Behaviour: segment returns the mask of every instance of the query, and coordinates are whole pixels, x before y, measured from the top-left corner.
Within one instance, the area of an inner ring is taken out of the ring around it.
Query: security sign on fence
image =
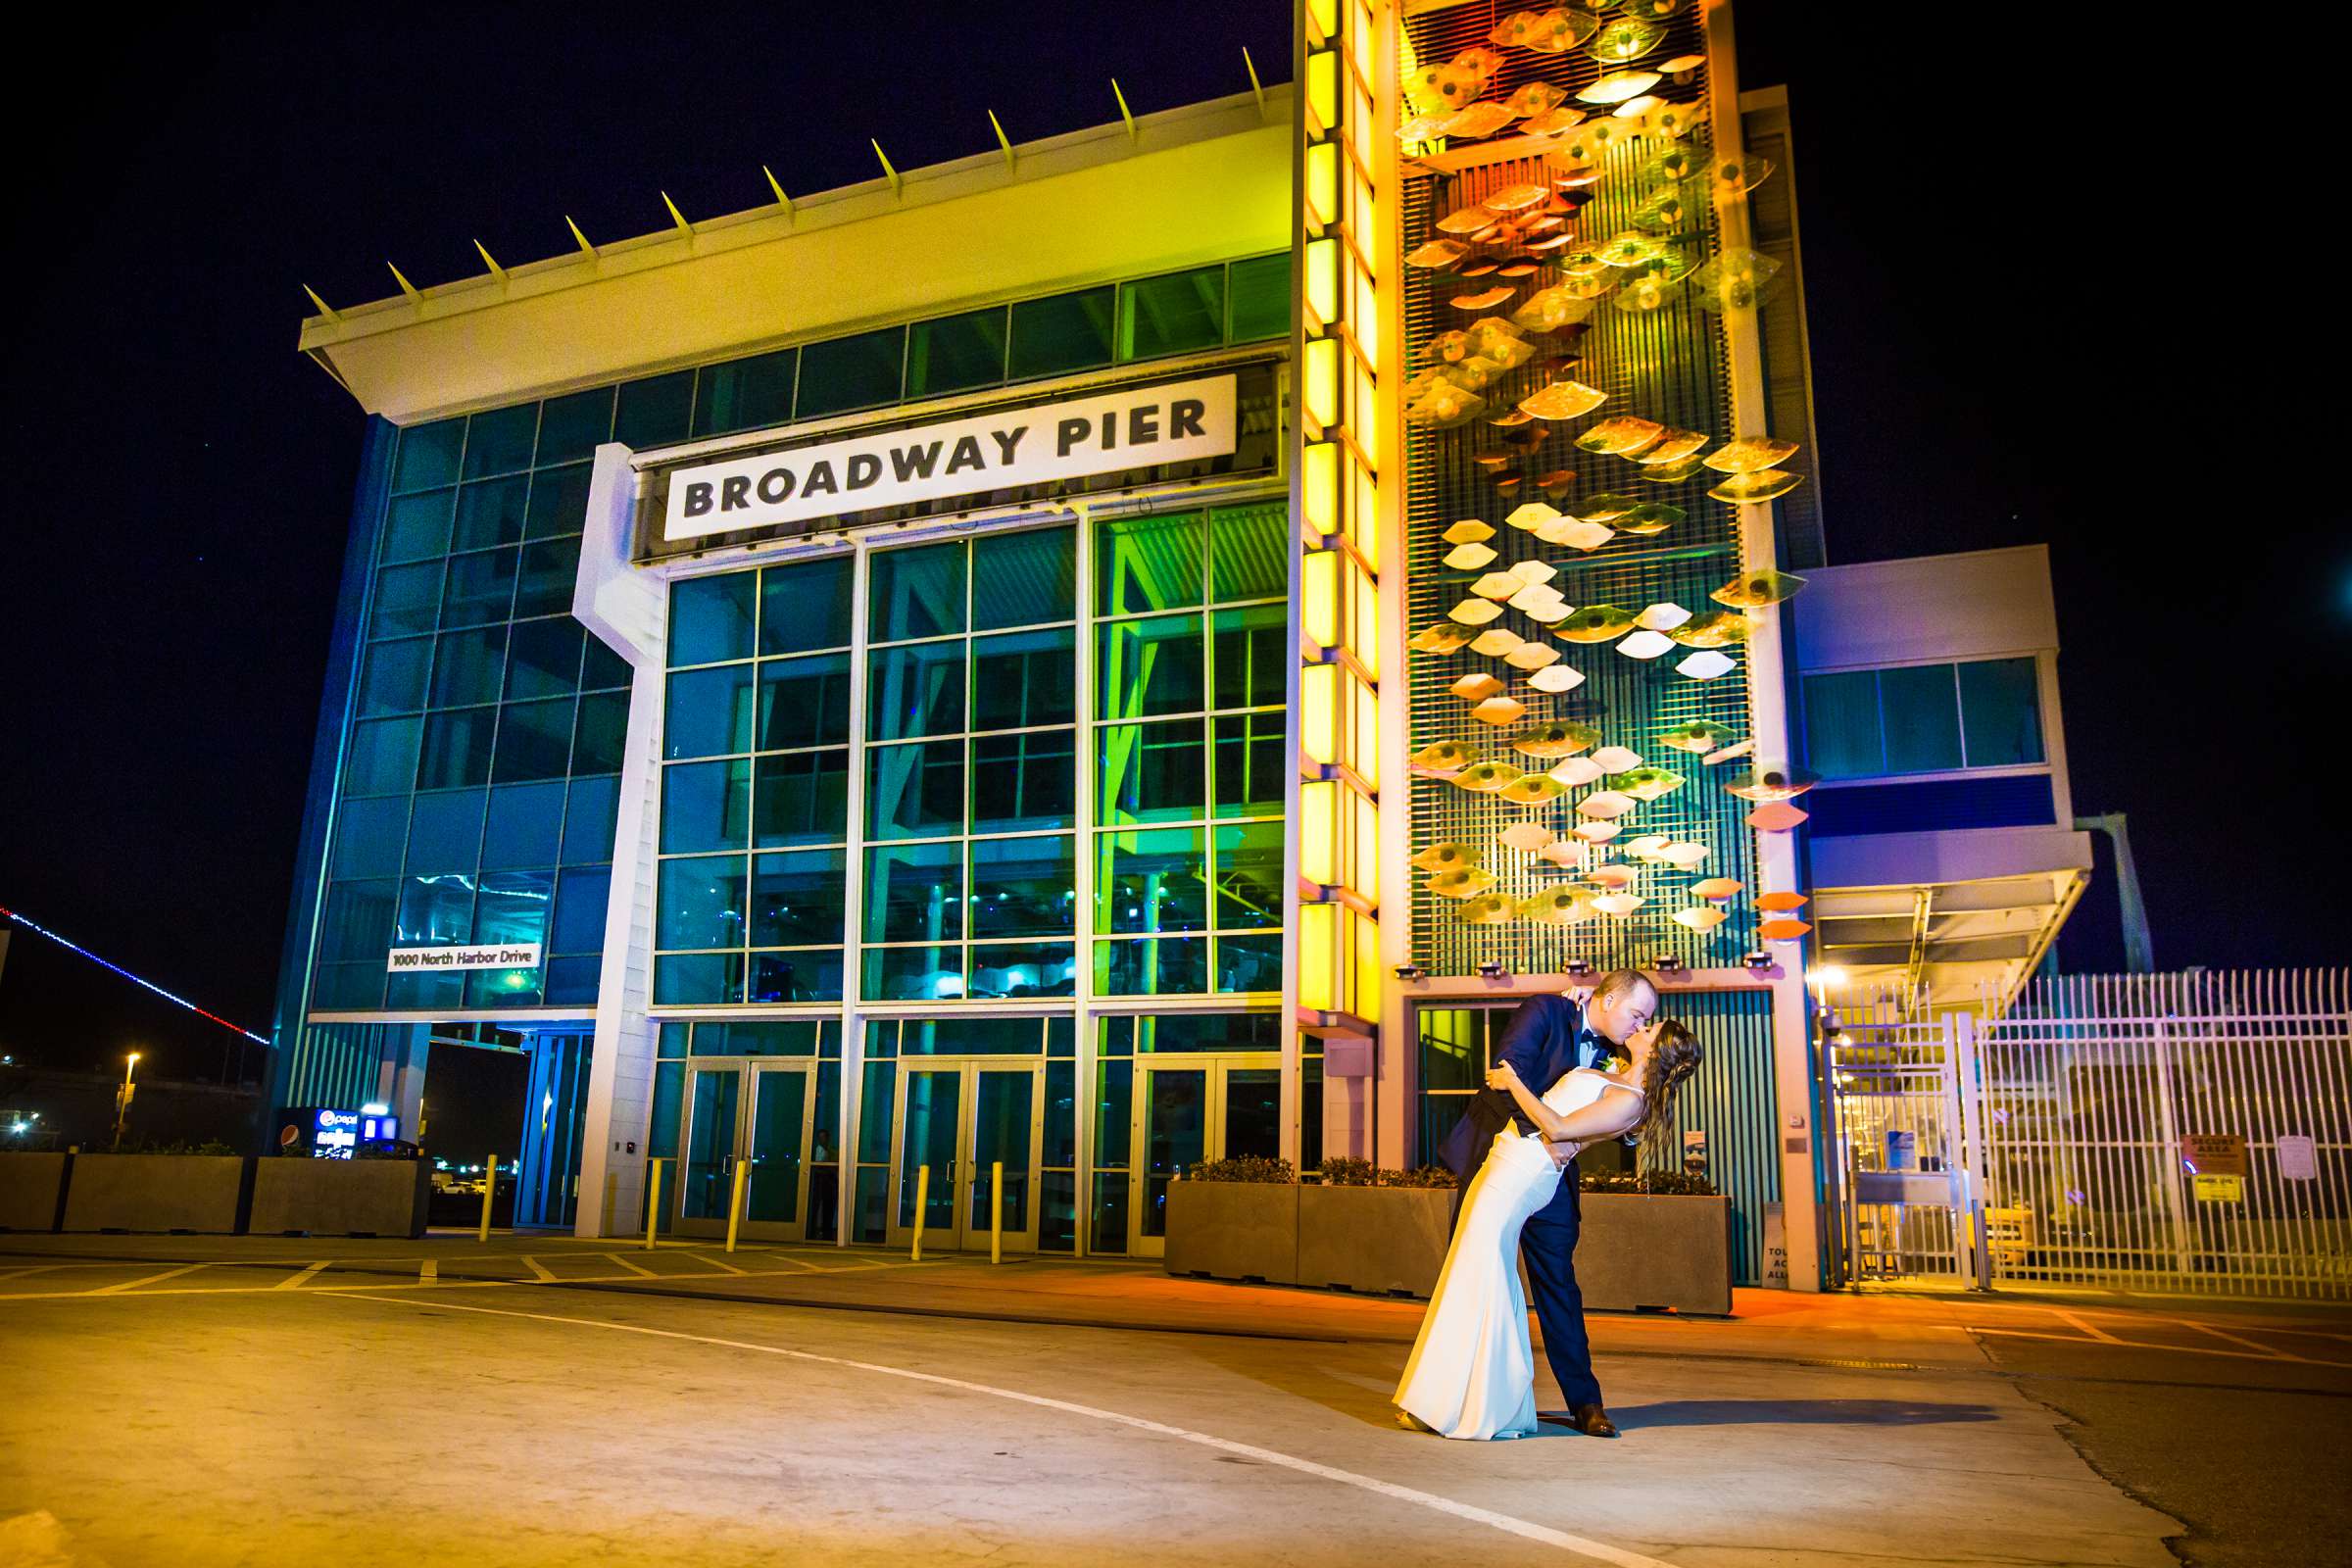
[[[2343,971],[2064,977],[2033,983],[2010,1005],[1921,1018],[1895,999],[1840,999],[1828,1060],[1838,1152],[1836,1204],[1845,1279],[1944,1278],[1979,1283],[2058,1283],[2317,1299],[2352,1298],[2352,990]]]

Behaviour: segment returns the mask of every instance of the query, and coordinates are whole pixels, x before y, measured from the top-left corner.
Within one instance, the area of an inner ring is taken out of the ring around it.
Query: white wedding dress
[[[1524,1222],[1553,1200],[1561,1177],[1540,1135],[1519,1133],[1514,1125],[1499,1131],[1462,1199],[1462,1211],[1394,1403],[1436,1434],[1466,1441],[1532,1436],[1537,1432],[1533,1354],[1526,1296],[1518,1268],[1519,1241]],[[1639,1094],[1639,1086],[1587,1067],[1566,1073],[1542,1096],[1544,1103],[1561,1115],[1593,1103],[1612,1088]]]

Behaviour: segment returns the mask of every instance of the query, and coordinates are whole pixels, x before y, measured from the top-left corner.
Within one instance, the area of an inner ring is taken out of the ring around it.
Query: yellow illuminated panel
[[[1366,917],[1349,911],[1352,934],[1353,966],[1350,1005],[1346,1009],[1376,1025],[1379,1021],[1381,990],[1379,947],[1376,923]]]
[[[1330,764],[1339,761],[1339,725],[1341,699],[1339,683],[1342,672],[1338,665],[1316,664],[1302,669],[1300,683],[1301,748],[1309,759],[1319,763]]]
[[[1309,54],[1306,66],[1307,104],[1316,127],[1327,130],[1339,124],[1340,86],[1337,54],[1326,50]]]
[[[1339,424],[1341,400],[1341,359],[1339,342],[1329,339],[1321,339],[1306,343],[1303,376],[1304,400],[1308,416],[1320,428],[1329,429]]]
[[[1334,442],[1307,444],[1302,455],[1302,502],[1306,520],[1315,533],[1328,537],[1341,525],[1341,450]]]
[[[1377,788],[1379,780],[1378,740],[1379,729],[1377,693],[1369,686],[1351,678],[1349,682],[1354,704],[1354,725],[1350,739],[1351,766],[1369,787]]]
[[[1342,644],[1341,594],[1341,558],[1337,551],[1308,552],[1302,557],[1301,609],[1302,625],[1309,642],[1318,647],[1332,647]]]
[[[1340,246],[1336,239],[1326,238],[1309,242],[1305,248],[1304,270],[1306,300],[1313,320],[1328,324],[1340,319],[1342,292],[1340,282]]]
[[[1376,582],[1350,560],[1345,572],[1350,605],[1348,644],[1372,678],[1377,679],[1380,673],[1378,615],[1378,588]]]
[[[1336,39],[1340,32],[1339,10],[1340,0],[1308,0],[1306,11],[1319,42]]]
[[[1348,878],[1348,886],[1377,906],[1380,895],[1379,863],[1380,859],[1379,809],[1375,803],[1351,792],[1348,801],[1354,819],[1354,828],[1348,845],[1353,864]]]
[[[1320,887],[1340,883],[1339,837],[1343,787],[1333,780],[1304,782],[1300,788],[1299,858],[1301,878]]]
[[[1298,952],[1299,1003],[1302,1007],[1317,1011],[1332,1011],[1339,1005],[1335,991],[1340,978],[1339,928],[1340,906],[1327,904],[1301,904],[1298,913]]]
[[[1308,147],[1305,158],[1305,189],[1309,217],[1318,226],[1328,226],[1337,221],[1340,216],[1339,148],[1334,144],[1327,142]]]

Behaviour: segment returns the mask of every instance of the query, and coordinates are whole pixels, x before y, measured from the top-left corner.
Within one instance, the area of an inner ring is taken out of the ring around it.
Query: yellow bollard
[[[649,1250],[655,1249],[661,1208],[662,1168],[664,1162],[662,1157],[652,1157],[648,1159],[649,1187],[643,1249]]]
[[[602,1220],[599,1233],[600,1237],[612,1237],[617,1234],[614,1227],[617,1210],[617,1171],[608,1170]]]
[[[736,1250],[739,1222],[744,1206],[746,1188],[751,1162],[747,1159],[738,1159],[735,1164],[730,1197],[730,1206],[724,1250],[730,1254]]]
[[[921,1261],[924,1222],[927,1205],[928,1168],[927,1164],[918,1167],[918,1177],[914,1206],[913,1229],[910,1261],[917,1262]]]
[[[497,1156],[491,1153],[487,1162],[482,1205],[477,1236],[477,1242],[486,1243],[489,1238],[498,1165]]]
[[[1003,1188],[1003,1162],[992,1162],[991,1248],[991,1264],[1000,1264],[1002,1260]]]

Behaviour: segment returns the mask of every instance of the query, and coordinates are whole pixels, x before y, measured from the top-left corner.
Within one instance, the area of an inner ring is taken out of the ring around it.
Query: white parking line
[[[636,1277],[651,1278],[659,1277],[654,1271],[641,1267],[620,1254],[613,1252],[605,1252],[600,1255]]]
[[[321,1260],[310,1263],[307,1267],[270,1287],[274,1291],[284,1291],[298,1289],[312,1278],[330,1266],[330,1260]]]
[[[773,1346],[614,1322],[439,1301],[427,1303],[340,1291],[341,1298],[409,1306],[428,1305],[434,1310],[454,1310],[622,1332],[773,1355],[866,1372],[986,1396],[1165,1436],[1346,1485],[1625,1568],[1673,1568],[1661,1560],[1471,1504],[1281,1452],[1120,1412],[935,1374]]]
[[[158,1273],[95,1289],[85,1294],[96,1296],[117,1295],[131,1291],[143,1286],[181,1276],[210,1265],[200,1262],[173,1268]]]
[[[538,1262],[536,1258],[528,1254],[520,1254],[520,1261],[527,1266],[538,1281],[549,1281],[557,1278],[553,1271]]]

